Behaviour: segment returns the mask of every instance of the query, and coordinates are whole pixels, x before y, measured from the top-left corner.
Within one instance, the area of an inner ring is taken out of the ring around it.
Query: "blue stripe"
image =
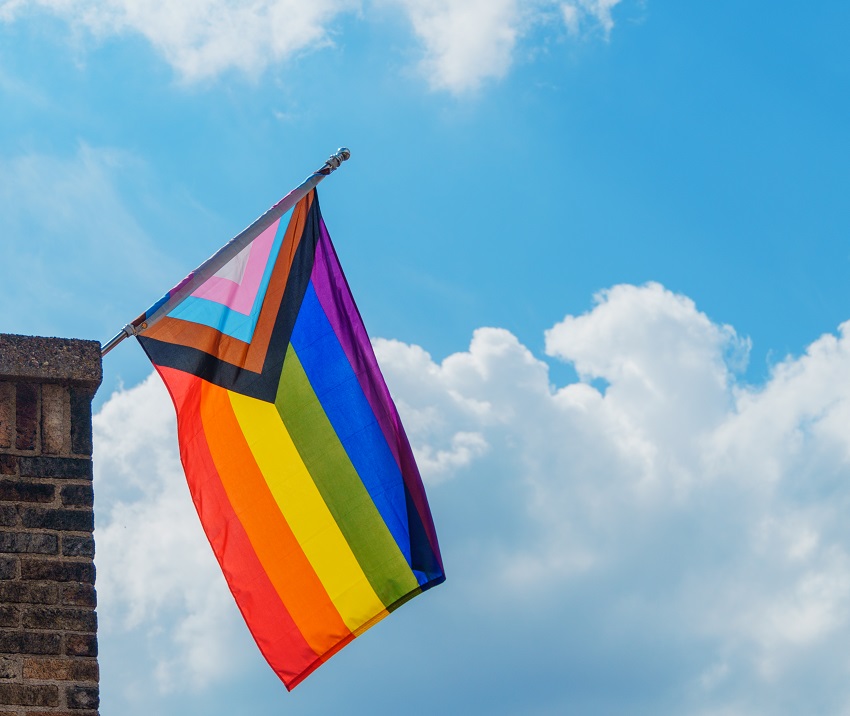
[[[398,465],[348,359],[319,301],[311,280],[307,290],[291,338],[291,344],[296,351],[311,385],[348,456],[400,550],[410,565],[410,540],[404,484]]]
[[[198,297],[190,296],[169,312],[169,317],[205,325],[234,338],[248,343],[252,339],[278,254],[280,250],[292,210],[292,208],[280,221],[259,288],[250,313],[246,315],[233,310],[219,303]]]

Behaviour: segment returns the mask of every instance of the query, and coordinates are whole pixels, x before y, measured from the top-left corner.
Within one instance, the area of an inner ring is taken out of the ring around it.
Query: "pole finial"
[[[339,168],[342,163],[350,158],[351,154],[350,150],[346,147],[340,147],[335,153],[330,156],[318,173],[325,175],[327,175]]]

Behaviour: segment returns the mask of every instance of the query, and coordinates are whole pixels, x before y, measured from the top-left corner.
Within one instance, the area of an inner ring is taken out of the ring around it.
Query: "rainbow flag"
[[[166,385],[176,407],[181,458],[197,512],[240,611],[265,658],[289,690],[349,642],[411,598],[445,580],[437,538],[419,471],[319,210],[314,189],[138,338]],[[168,293],[147,315],[170,298]]]

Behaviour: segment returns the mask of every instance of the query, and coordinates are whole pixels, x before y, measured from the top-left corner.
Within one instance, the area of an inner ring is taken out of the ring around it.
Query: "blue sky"
[[[850,536],[843,518],[850,499],[850,355],[848,249],[850,7],[836,1],[789,7],[763,2],[664,3],[657,0],[259,0],[191,0],[0,0],[0,293],[0,331],[106,340],[344,144],[353,158],[319,189],[324,215],[423,469],[445,556],[449,581],[366,634],[289,695],[258,656],[223,585],[191,508],[176,455],[171,409],[139,347],[127,343],[108,356],[96,404],[97,526],[103,713],[291,714],[406,712],[744,715],[850,712]]]

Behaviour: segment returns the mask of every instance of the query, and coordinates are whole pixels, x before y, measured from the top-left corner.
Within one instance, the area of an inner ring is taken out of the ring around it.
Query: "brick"
[[[0,504],[0,526],[14,526],[18,524],[18,514],[17,507],[12,505],[4,505]]]
[[[62,553],[65,556],[78,557],[94,557],[95,553],[95,543],[92,536],[64,535],[62,541]]]
[[[13,657],[5,656],[0,658],[0,679],[10,680],[20,678],[22,671],[22,663],[20,657]]]
[[[69,609],[50,607],[32,607],[23,614],[23,627],[30,629],[95,633],[97,628],[97,621],[95,611],[88,609]]]
[[[93,493],[93,488],[91,484],[85,484],[83,485],[67,485],[62,487],[61,492],[61,496],[62,504],[66,506],[74,506],[93,507],[94,496]]]
[[[67,634],[65,640],[65,654],[71,656],[79,656],[96,657],[98,653],[97,637],[93,634]]]
[[[91,459],[66,457],[41,457],[23,457],[19,459],[21,475],[25,477],[37,477],[44,478],[92,480],[92,464]]]
[[[72,388],[70,394],[71,434],[72,453],[91,455],[93,450],[92,437],[92,415],[91,406],[92,396],[90,392],[79,389]]]
[[[45,707],[54,707],[59,705],[59,690],[57,686],[53,685],[0,684],[0,703],[8,705],[36,706]]]
[[[58,536],[50,534],[27,532],[0,532],[0,552],[9,553],[52,554],[58,554]]]
[[[0,631],[0,653],[9,654],[21,653],[26,654],[59,654],[61,647],[61,635],[54,633],[11,631]]]
[[[71,687],[66,690],[66,698],[69,709],[97,709],[99,706],[99,689],[96,687],[76,687]]]
[[[53,501],[55,496],[55,488],[52,484],[36,483],[28,481],[4,479],[0,481],[0,501],[13,502],[21,502],[48,503]]]
[[[15,582],[0,582],[0,602],[7,603],[52,604],[57,604],[59,592],[56,585],[47,585],[34,583],[13,581]]]
[[[17,558],[12,558],[0,557],[0,580],[8,580],[15,579],[17,575]]]
[[[30,508],[22,508],[20,512],[22,523],[25,527],[46,529],[62,531],[91,532],[94,527],[94,516],[91,510],[48,509]]]
[[[41,436],[41,442],[42,452],[48,454],[66,454],[70,449],[71,444],[70,425],[70,398],[68,388],[57,384],[42,384]]]
[[[72,582],[78,582],[93,584],[95,580],[95,568],[93,564],[88,562],[68,562],[48,560],[28,559],[21,558],[21,580]]]
[[[9,382],[0,382],[0,449],[12,447],[15,441],[15,427],[16,423],[15,402],[16,389],[14,384]]]
[[[4,605],[0,605],[0,627],[17,627],[20,622],[20,608],[13,605]]]
[[[85,682],[97,682],[99,678],[99,668],[96,660],[87,658],[26,658],[23,662],[23,678],[33,680],[55,680]]]
[[[18,460],[17,456],[5,454],[0,454],[0,475],[16,475],[18,468]]]
[[[16,384],[16,440],[15,445],[18,450],[35,450],[37,445],[37,435],[39,419],[38,403],[39,389],[38,384],[22,382]]]
[[[60,599],[63,605],[76,606],[84,606],[93,608],[97,606],[97,597],[95,588],[91,585],[70,583],[62,586]]]

